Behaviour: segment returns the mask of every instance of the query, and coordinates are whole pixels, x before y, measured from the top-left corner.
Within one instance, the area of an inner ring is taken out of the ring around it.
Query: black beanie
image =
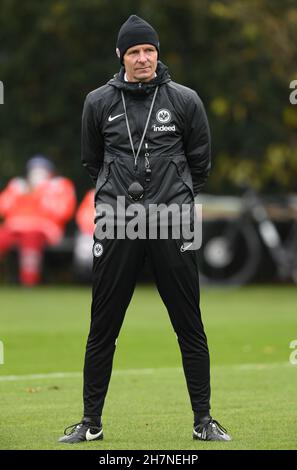
[[[121,63],[123,63],[123,57],[125,53],[129,48],[139,44],[151,44],[155,46],[157,50],[159,56],[159,50],[160,48],[158,35],[152,26],[144,20],[136,15],[131,15],[125,23],[121,27],[119,31],[118,36],[116,47],[116,51]]]

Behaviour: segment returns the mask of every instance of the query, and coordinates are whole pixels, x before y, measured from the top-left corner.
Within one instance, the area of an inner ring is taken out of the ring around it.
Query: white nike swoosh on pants
[[[181,246],[180,251],[181,251],[183,252],[188,250],[193,244],[193,242],[189,243],[187,246],[183,245]]]

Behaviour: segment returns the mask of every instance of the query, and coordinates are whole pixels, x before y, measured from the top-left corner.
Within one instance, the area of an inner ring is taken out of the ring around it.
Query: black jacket
[[[207,118],[202,102],[195,91],[172,81],[164,64],[158,61],[157,77],[147,83],[129,83],[124,81],[124,69],[106,84],[88,94],[85,101],[82,119],[82,163],[96,185],[95,201],[113,204],[119,195],[128,197],[127,189],[133,181],[138,180],[145,189],[142,203],[185,203],[193,200],[205,183],[210,169],[210,136]],[[159,86],[156,99],[144,142],[147,146],[151,171],[151,181],[145,182],[145,144],[141,149],[136,170],[128,134],[121,95],[123,89],[127,107],[127,114],[131,130],[132,138],[136,153],[143,132],[155,88]]]

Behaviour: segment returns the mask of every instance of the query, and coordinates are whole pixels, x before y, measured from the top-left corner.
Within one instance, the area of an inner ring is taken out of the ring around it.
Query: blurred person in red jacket
[[[93,234],[95,227],[94,221],[95,217],[95,213],[94,200],[95,190],[91,188],[85,195],[82,201],[77,210],[75,219],[78,227],[79,227],[81,233],[91,235],[93,238]]]
[[[77,210],[75,219],[78,230],[75,236],[74,243],[74,268],[79,278],[86,280],[90,280],[92,268],[93,256],[92,248],[93,246],[93,235],[95,227],[94,221],[95,215],[94,198],[95,190],[91,188],[85,195]]]
[[[71,180],[56,175],[53,163],[47,158],[42,155],[37,155],[28,160],[26,168],[27,172],[26,179],[18,177],[12,179],[0,194],[0,215],[5,220],[0,227],[0,258],[12,248],[16,246],[19,252],[19,274],[21,285],[32,286],[40,283],[43,251],[46,245],[54,246],[60,243],[63,236],[65,225],[73,215],[76,204],[76,199],[74,186]]]

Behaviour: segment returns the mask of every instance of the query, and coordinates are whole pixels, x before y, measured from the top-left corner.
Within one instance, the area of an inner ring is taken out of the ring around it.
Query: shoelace
[[[64,435],[68,435],[66,436],[73,434],[77,427],[79,427],[83,425],[83,423],[82,422],[78,422],[80,423],[73,424],[65,428],[64,433]],[[70,429],[70,430],[68,433],[67,431]]]
[[[215,425],[218,429],[220,431],[227,434],[227,430],[217,421],[213,419],[211,419],[211,422],[210,420],[209,425]]]

